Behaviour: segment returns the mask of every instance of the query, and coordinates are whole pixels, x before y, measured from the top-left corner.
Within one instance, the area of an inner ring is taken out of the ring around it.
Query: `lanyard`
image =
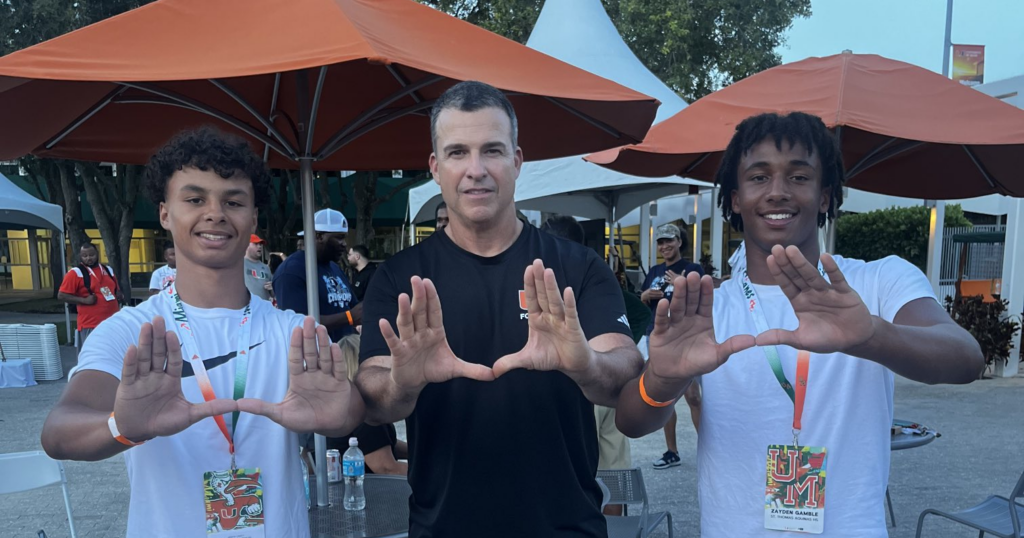
[[[216,396],[203,361],[198,352],[198,345],[174,283],[172,281],[164,292],[171,308],[175,331],[179,337],[183,350],[188,357],[201,392],[206,401],[215,400]],[[243,311],[239,327],[239,338],[235,360],[235,377],[233,398],[236,400],[244,397],[247,375],[249,346],[252,322],[251,315],[251,298]],[[231,467],[235,469],[235,453],[232,433],[236,428],[240,412],[235,411],[232,415],[232,425],[230,433],[222,415],[216,415],[214,418],[221,432],[227,441],[231,459]]]
[[[795,446],[799,446],[798,438],[801,430],[801,422],[808,379],[810,354],[806,351],[798,350],[796,378],[796,388],[790,383],[783,370],[780,357],[776,345],[761,347],[776,378],[782,388],[794,403],[793,433]],[[747,309],[751,316],[759,333],[764,333],[770,329],[766,317],[745,268],[742,274],[741,285],[744,297],[747,302]],[[818,263],[818,272],[825,276],[821,262]]]

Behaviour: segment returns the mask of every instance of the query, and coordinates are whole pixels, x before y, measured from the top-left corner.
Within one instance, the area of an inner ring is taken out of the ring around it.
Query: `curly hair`
[[[244,176],[252,180],[256,208],[263,207],[269,202],[270,176],[265,164],[256,154],[245,139],[222,132],[208,125],[197,129],[180,132],[152,156],[145,169],[144,177],[147,196],[156,205],[166,201],[167,184],[174,173],[188,167],[204,171],[212,171],[225,179]]]
[[[801,112],[792,112],[786,115],[766,113],[750,117],[740,123],[724,154],[714,182],[721,187],[717,201],[724,217],[738,231],[743,231],[742,217],[732,211],[731,200],[732,194],[738,187],[738,171],[741,158],[756,145],[769,137],[773,139],[777,149],[781,151],[783,141],[790,145],[801,144],[812,154],[818,154],[822,168],[822,188],[830,190],[831,196],[827,212],[818,214],[818,225],[823,227],[826,221],[834,219],[843,199],[842,187],[845,181],[845,171],[838,142],[819,117]]]

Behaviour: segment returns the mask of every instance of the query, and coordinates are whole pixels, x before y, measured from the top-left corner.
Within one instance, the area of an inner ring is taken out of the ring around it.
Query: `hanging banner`
[[[963,45],[953,44],[953,53],[952,79],[968,86],[975,86],[984,83],[984,45]]]

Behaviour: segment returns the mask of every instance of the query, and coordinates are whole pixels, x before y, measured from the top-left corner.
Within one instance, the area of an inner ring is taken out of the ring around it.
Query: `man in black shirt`
[[[350,248],[347,255],[347,262],[354,270],[352,281],[355,295],[359,301],[363,300],[370,280],[377,268],[377,264],[371,262],[369,258],[369,251],[367,247],[363,245],[357,245]]]
[[[450,221],[444,230],[399,253],[379,267],[365,298],[366,313],[357,383],[368,404],[367,423],[390,423],[406,418],[410,452],[410,536],[605,537],[608,531],[600,509],[601,494],[595,479],[598,458],[593,403],[613,405],[625,381],[638,375],[643,361],[629,335],[621,292],[613,274],[592,249],[541,232],[515,218],[514,188],[523,157],[516,143],[516,119],[510,103],[499,90],[478,82],[464,82],[451,88],[437,100],[431,114],[433,148],[429,165],[448,205]]]

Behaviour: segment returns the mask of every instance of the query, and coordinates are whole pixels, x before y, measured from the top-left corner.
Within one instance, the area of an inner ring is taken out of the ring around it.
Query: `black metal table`
[[[922,433],[895,433],[891,435],[890,451],[896,451],[920,447],[928,444],[935,440],[938,432],[924,427]],[[886,501],[892,526],[896,526],[890,493],[887,486],[886,493]],[[893,420],[893,426],[895,427],[908,425],[913,423],[900,420]]]
[[[367,475],[364,480],[364,488],[366,499],[366,508],[361,511],[346,511],[342,505],[344,487],[342,482],[328,484],[329,507],[318,507],[316,503],[315,483],[311,483],[311,492],[310,529],[312,538],[357,538],[406,536],[409,528],[409,509],[408,500],[412,490],[404,476]]]

